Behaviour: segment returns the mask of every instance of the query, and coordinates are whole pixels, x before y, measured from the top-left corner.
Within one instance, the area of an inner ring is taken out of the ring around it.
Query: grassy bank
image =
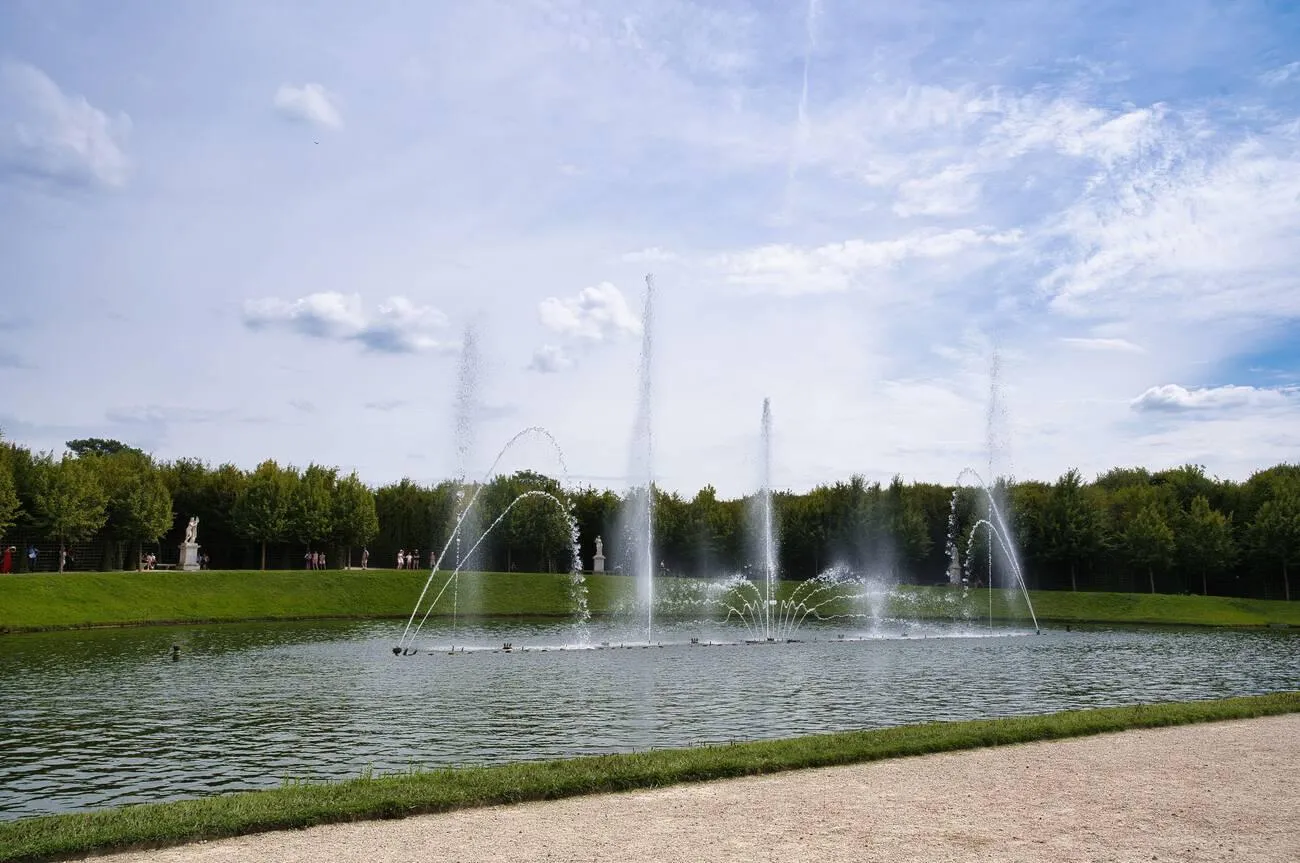
[[[480,768],[421,772],[337,782],[293,784],[267,791],[240,793],[172,803],[137,805],[89,813],[38,817],[0,824],[0,861],[47,860],[95,852],[159,846],[272,830],[367,819],[392,818],[464,808],[647,788],[804,768],[841,765],[938,752],[1081,736],[1132,729],[1265,716],[1300,711],[1300,691],[1244,698],[1065,712],[1041,716],[920,725],[781,740]]]
[[[426,572],[370,571],[175,572],[35,574],[0,577],[0,630],[18,631],[154,623],[330,618],[399,618],[408,616],[426,580]],[[1257,626],[1280,623],[1300,627],[1300,603],[1193,596],[1035,591],[1031,595],[1040,622],[1083,623]],[[569,616],[571,608],[567,575],[486,573],[464,575],[460,595],[477,594],[476,613],[495,616]],[[988,618],[988,591],[959,592],[945,588],[905,587],[893,592],[882,612],[887,616],[980,621]],[[592,613],[606,614],[630,602],[635,590],[631,578],[610,575],[587,577]],[[1000,620],[1026,620],[1025,605],[1017,592],[993,591],[993,616]],[[699,598],[704,583],[685,579],[660,579],[655,592],[661,597]],[[844,600],[822,609],[825,613],[845,614],[863,610]],[[450,613],[449,595],[438,607],[438,613]],[[781,592],[787,596],[798,586],[783,582]],[[441,584],[442,574],[435,578],[434,593]]]

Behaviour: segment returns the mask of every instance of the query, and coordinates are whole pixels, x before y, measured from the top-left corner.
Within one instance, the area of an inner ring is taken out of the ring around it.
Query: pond
[[[566,623],[506,621],[423,634],[418,655],[394,657],[401,622],[328,622],[126,629],[0,636],[0,815],[2,819],[277,786],[285,779],[340,779],[375,772],[619,752],[944,720],[1042,713],[1063,709],[1252,694],[1300,688],[1300,634],[1286,631],[1051,629],[1042,631],[903,624],[865,635],[822,625],[804,627],[799,643],[743,644],[744,631],[709,623],[669,625],[656,632],[657,645],[634,644],[634,635],[593,624],[590,643],[609,649],[561,649],[573,630]]]

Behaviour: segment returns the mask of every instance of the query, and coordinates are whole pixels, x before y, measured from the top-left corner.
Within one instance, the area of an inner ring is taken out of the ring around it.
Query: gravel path
[[[1152,730],[971,751],[635,792],[267,834],[94,859],[114,863],[214,863],[221,861],[365,861],[462,861],[704,861],[718,863],[881,861],[1265,861],[1300,862],[1300,714],[1278,717]]]

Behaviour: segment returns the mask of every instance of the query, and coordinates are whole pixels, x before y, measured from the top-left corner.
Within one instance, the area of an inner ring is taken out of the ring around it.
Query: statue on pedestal
[[[191,572],[201,569],[199,555],[199,546],[197,542],[197,529],[199,520],[198,516],[192,516],[187,524],[183,541],[179,548],[180,553],[177,568],[182,571]]]
[[[603,553],[603,539],[598,535],[595,540],[595,554],[593,560],[593,572],[604,572],[605,566],[605,557]]]

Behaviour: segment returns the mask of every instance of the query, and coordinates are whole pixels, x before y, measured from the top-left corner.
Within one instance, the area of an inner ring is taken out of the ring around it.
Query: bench
[[[178,565],[174,563],[157,563],[153,565],[152,570],[174,570]]]

